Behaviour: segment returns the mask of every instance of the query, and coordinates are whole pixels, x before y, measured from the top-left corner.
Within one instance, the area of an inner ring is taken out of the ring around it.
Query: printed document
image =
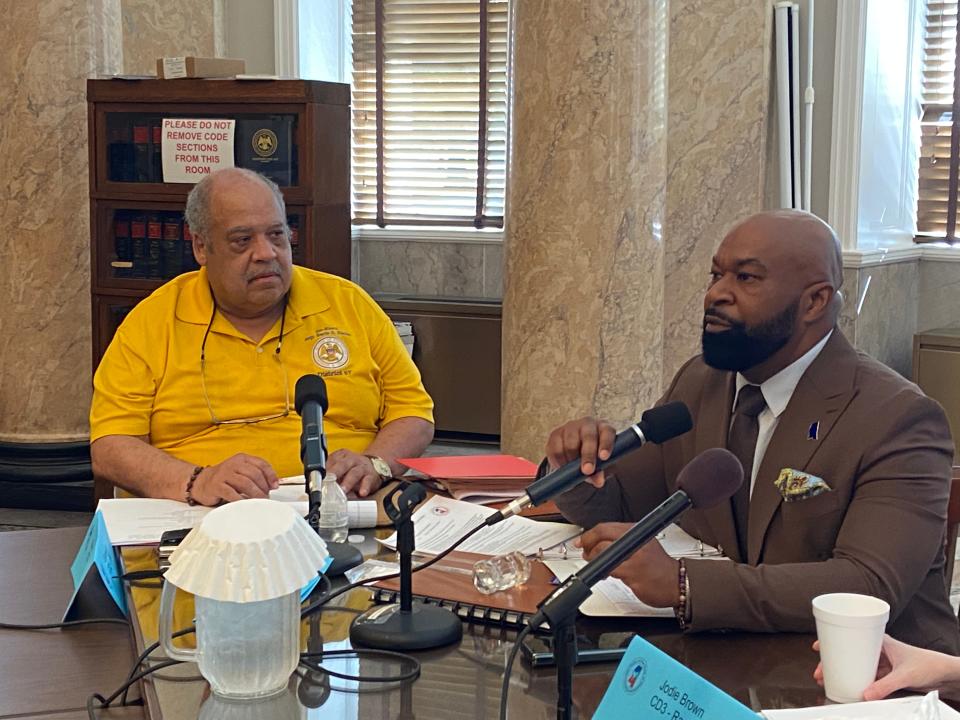
[[[485,528],[458,547],[460,551],[491,555],[498,555],[517,551],[529,556],[558,546],[580,534],[581,528],[566,523],[542,522],[519,516],[513,516],[493,526]],[[417,553],[435,555],[447,549],[457,540],[497,511],[491,508],[435,495],[418,508],[412,515],[415,528],[415,545]],[[396,532],[380,542],[392,549],[396,548]]]

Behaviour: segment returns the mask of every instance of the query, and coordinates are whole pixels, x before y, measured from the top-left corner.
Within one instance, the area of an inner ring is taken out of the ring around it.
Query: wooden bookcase
[[[347,84],[294,80],[251,81],[182,79],[178,80],[88,80],[87,89],[88,108],[93,365],[94,371],[124,315],[138,302],[173,276],[196,268],[182,216],[186,198],[193,184],[162,182],[158,125],[163,118],[209,118],[238,120],[235,138],[235,164],[271,175],[282,188],[294,237],[294,263],[350,278],[350,90]],[[278,138],[276,155],[263,158],[248,148],[260,125],[272,129]]]

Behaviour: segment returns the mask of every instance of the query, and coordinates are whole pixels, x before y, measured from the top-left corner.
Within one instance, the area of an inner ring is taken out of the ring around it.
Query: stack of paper
[[[201,506],[190,506],[183,502],[171,500],[140,498],[101,499],[96,510],[102,515],[111,544],[117,546],[155,544],[159,542],[164,531],[195,527],[213,508]],[[377,516],[376,502],[367,500],[359,501],[350,500],[348,504],[349,527],[354,528],[368,528],[376,526]],[[304,516],[308,513],[308,502],[301,486],[282,486],[271,492],[270,499],[291,504],[295,511]]]
[[[935,692],[924,696],[916,696],[876,701],[782,710],[763,710],[761,715],[769,720],[926,720],[933,717],[942,720],[960,720],[960,714],[937,698]]]
[[[483,504],[487,504],[508,501],[520,496],[536,476],[537,465],[526,459],[509,455],[473,455],[469,456],[454,456],[399,459],[401,463],[433,481],[455,499]]]
[[[457,549],[462,551],[488,555],[497,555],[518,551],[526,555],[534,555],[559,545],[579,535],[581,530],[578,526],[562,523],[537,521],[519,516],[512,516],[494,526],[487,527],[473,536]],[[484,521],[496,510],[440,496],[433,496],[413,513],[416,549],[418,553],[433,555],[448,549],[455,541]],[[395,532],[390,537],[378,541],[392,549],[396,547],[397,536]]]

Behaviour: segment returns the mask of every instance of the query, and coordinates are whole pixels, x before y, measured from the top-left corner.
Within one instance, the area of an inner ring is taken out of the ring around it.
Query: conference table
[[[422,663],[421,676],[411,683],[358,683],[300,668],[283,694],[259,703],[225,702],[212,694],[192,663],[162,669],[131,692],[131,698],[143,697],[144,705],[97,711],[97,717],[158,719],[235,718],[497,718],[502,672],[517,631],[476,623],[465,623],[462,641],[457,645],[413,654]],[[98,625],[51,631],[0,631],[0,718],[67,720],[88,717],[83,705],[91,693],[109,694],[121,685],[139,653],[156,640],[159,597],[154,581],[127,588],[131,625]],[[799,707],[825,703],[823,693],[811,678],[816,659],[810,635],[729,633],[682,634],[671,619],[578,621],[578,632],[589,637],[604,632],[635,632],[753,709]],[[0,542],[0,621],[16,623],[57,622],[71,593],[69,566],[83,537],[83,528],[2,533]],[[556,681],[554,668],[532,668],[518,656],[513,668],[509,697],[509,717],[529,719],[555,717]],[[335,606],[304,622],[303,643],[310,651],[347,648],[350,621],[370,604],[370,591],[359,588],[334,600]],[[593,714],[616,667],[616,662],[578,665],[574,681],[575,713],[585,719]],[[393,675],[406,668],[397,662],[367,659],[326,659],[323,666],[351,675]],[[127,568],[155,564],[155,548],[124,548],[122,555]],[[370,531],[361,547],[365,555],[382,554]]]

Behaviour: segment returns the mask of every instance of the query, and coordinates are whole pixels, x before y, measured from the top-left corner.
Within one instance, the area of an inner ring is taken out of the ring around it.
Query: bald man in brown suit
[[[586,558],[592,558],[674,490],[678,473],[695,455],[712,446],[735,448],[745,467],[745,493],[708,511],[687,511],[680,525],[708,544],[720,546],[732,562],[689,559],[682,566],[653,541],[614,571],[647,604],[677,609],[682,625],[692,630],[814,631],[811,598],[830,591],[876,595],[891,604],[889,634],[915,645],[960,654],[957,618],[950,607],[944,581],[944,536],[953,447],[943,409],[904,378],[853,348],[836,327],[842,271],[840,249],[832,229],[813,215],[792,210],[755,214],[732,229],[717,250],[704,303],[703,351],[681,368],[661,402],[684,401],[694,417],[694,431],[661,445],[646,445],[559,499],[559,507],[571,521],[593,528],[581,538]],[[608,458],[615,430],[606,422],[585,418],[555,429],[547,443],[547,456],[553,467],[580,456],[584,474],[594,473],[596,458]],[[748,396],[756,401],[752,414],[746,409]]]

